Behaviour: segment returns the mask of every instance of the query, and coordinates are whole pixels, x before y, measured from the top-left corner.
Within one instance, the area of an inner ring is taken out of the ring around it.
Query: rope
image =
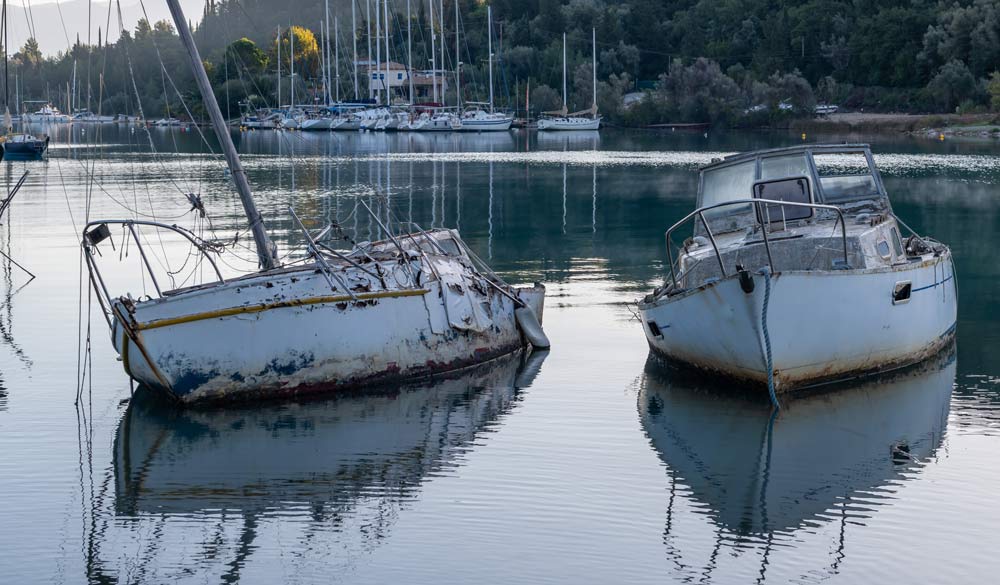
[[[767,382],[770,399],[775,411],[781,410],[780,404],[777,398],[776,393],[773,374],[773,366],[772,351],[769,333],[767,325],[767,319],[768,309],[771,291],[771,273],[769,267],[764,267],[759,272],[764,276],[765,286],[765,293],[762,307],[761,318],[761,323],[764,340],[765,358],[767,373]]]

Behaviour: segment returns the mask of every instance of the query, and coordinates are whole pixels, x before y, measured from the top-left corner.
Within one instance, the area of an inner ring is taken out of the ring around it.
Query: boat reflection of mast
[[[596,172],[597,164],[597,138],[593,137],[593,151],[594,161],[592,167],[592,233],[596,233],[596,222],[597,200]]]
[[[493,185],[493,160],[491,155],[489,162],[488,186],[489,202],[488,225],[488,258],[492,260],[493,228],[493,200],[494,196]]]

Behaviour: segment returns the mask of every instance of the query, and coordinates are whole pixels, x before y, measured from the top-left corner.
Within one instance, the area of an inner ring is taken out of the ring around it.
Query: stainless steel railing
[[[701,220],[715,253],[723,279],[727,276],[723,260],[713,233],[704,215],[706,211],[729,206],[750,204],[754,206],[756,212],[757,224],[761,226],[763,240],[768,260],[768,265],[772,273],[775,273],[767,232],[767,227],[761,219],[765,216],[761,211],[761,205],[776,205],[828,210],[836,213],[838,217],[837,222],[841,227],[841,232],[843,247],[844,265],[848,265],[848,253],[846,227],[842,210],[835,206],[821,204],[792,202],[777,200],[751,198],[728,201],[696,209],[674,224],[666,232],[666,245],[673,289],[678,289],[678,284],[671,246],[671,236],[674,231],[696,217]]]

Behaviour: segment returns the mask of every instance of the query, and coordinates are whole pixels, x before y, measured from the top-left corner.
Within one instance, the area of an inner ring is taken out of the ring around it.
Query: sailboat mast
[[[277,104],[277,108],[281,108],[282,95],[281,88],[281,48],[282,42],[280,25],[277,31]]]
[[[368,81],[369,87],[369,99],[373,96],[374,88],[371,74],[372,68],[372,63],[371,59],[372,53],[371,39],[372,35],[371,18],[371,0],[366,0],[366,19],[367,41],[367,54],[366,58],[367,62]]]
[[[166,0],[181,41],[187,50],[193,75],[201,93],[205,107],[210,117],[214,131],[220,143],[249,223],[256,246],[261,269],[267,270],[275,268],[277,263],[275,251],[267,235],[262,217],[256,207],[247,178],[226,123],[205,70],[198,50],[178,0]]]
[[[329,11],[329,1],[325,0],[324,4],[325,12],[325,17],[323,25],[325,32],[325,38],[324,53],[326,65],[324,81],[326,93],[324,99],[328,107],[331,101],[332,92],[330,88],[331,83],[330,50],[330,38],[329,22],[330,18]]]
[[[440,67],[438,68],[442,71],[441,84],[441,102],[443,106],[445,103],[445,51],[446,51],[444,19],[443,0],[439,0],[439,17],[441,37],[440,43],[441,55]]]
[[[460,19],[459,4],[458,0],[455,0],[455,26],[456,30],[455,37],[455,56],[456,78],[456,106],[458,111],[461,112],[461,81],[460,72],[461,66],[460,57],[459,34],[459,23]]]
[[[431,49],[430,58],[432,69],[432,81],[433,101],[438,104],[438,93],[436,69],[434,66],[435,56],[435,35],[436,35],[434,27],[434,0],[429,0],[429,17],[431,32]]]
[[[563,114],[565,115],[568,110],[567,93],[566,57],[566,34],[564,31],[563,38],[563,73],[562,78],[563,100]]]
[[[329,99],[327,67],[327,59],[328,57],[325,37],[326,29],[324,22],[322,19],[319,23],[320,37],[319,47],[320,51],[321,69],[321,76],[323,99],[326,104],[329,104]]]
[[[593,93],[592,102],[592,116],[596,118],[597,110],[597,85],[596,62],[596,28],[592,28],[592,75],[593,73],[592,84]]]
[[[352,0],[351,4],[352,10],[352,32],[353,54],[354,87],[354,99],[356,103],[359,98],[358,69],[357,44],[356,6],[354,1]]]
[[[334,58],[335,80],[334,88],[335,88],[336,103],[340,103],[339,90],[340,83],[339,68],[339,21],[337,15],[334,18],[334,28],[333,32],[334,36],[334,47],[335,51]]]
[[[488,4],[487,9],[488,31],[488,59],[489,81],[489,105],[490,113],[494,113],[494,99],[493,76],[492,64],[493,62],[492,39],[492,29],[491,8]]]
[[[389,83],[389,68],[390,64],[389,45],[389,15],[388,8],[389,0],[384,0],[383,7],[384,15],[385,57],[385,75],[382,83],[386,93],[386,105],[391,107],[391,95]]]
[[[288,29],[290,40],[290,47],[289,51],[290,63],[290,105],[289,114],[291,114],[291,110],[293,110],[295,106],[295,95],[294,91],[295,87],[294,49],[294,31],[291,24]]]
[[[408,54],[407,61],[407,74],[409,85],[409,102],[412,107],[414,101],[414,88],[413,81],[412,58],[412,27],[411,4],[411,0],[407,0],[407,50]]]
[[[9,41],[6,18],[7,14],[6,8],[7,6],[6,0],[3,0],[2,7],[2,23],[3,27],[2,31],[3,37],[2,47],[4,52],[4,104],[7,114],[9,114],[8,93],[9,95],[8,86],[9,82],[8,73],[8,67]],[[8,124],[7,132],[10,132],[11,129]]]
[[[375,78],[378,79],[381,74],[381,45],[380,41],[381,27],[381,20],[379,6],[379,0],[375,0],[375,34],[376,56]],[[376,103],[381,105],[382,81],[376,87]]]

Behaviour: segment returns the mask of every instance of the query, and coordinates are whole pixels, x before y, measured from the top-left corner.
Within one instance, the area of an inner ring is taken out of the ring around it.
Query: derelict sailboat
[[[302,265],[280,266],[237,153],[203,67],[200,56],[177,0],[166,0],[220,142],[250,226],[261,271],[226,280],[216,266],[210,245],[178,226],[132,219],[91,221],[84,229],[82,244],[90,278],[111,328],[112,340],[130,377],[185,402],[268,398],[334,390],[452,370],[492,359],[527,346],[548,347],[540,322],[544,299],[543,285],[515,289],[498,278],[473,253],[454,230],[442,229],[394,235],[372,212],[371,217],[389,237],[383,241],[359,244],[345,252],[320,243],[333,227],[313,237],[291,213],[306,239],[310,261]],[[216,281],[172,290],[161,290],[138,230],[168,230],[186,239],[207,270],[210,265]],[[137,247],[156,295],[137,299],[130,295],[112,296],[98,266],[98,245],[111,237],[110,225],[122,226],[122,234]]]

